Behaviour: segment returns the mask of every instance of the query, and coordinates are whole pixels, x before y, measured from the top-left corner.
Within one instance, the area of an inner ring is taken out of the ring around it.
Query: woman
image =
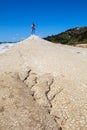
[[[35,34],[35,24],[33,22],[31,26],[32,31],[31,34]]]

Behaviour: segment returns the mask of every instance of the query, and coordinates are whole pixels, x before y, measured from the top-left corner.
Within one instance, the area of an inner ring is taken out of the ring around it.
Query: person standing
[[[35,25],[36,24],[32,23],[31,28],[32,29],[31,34],[35,34]]]

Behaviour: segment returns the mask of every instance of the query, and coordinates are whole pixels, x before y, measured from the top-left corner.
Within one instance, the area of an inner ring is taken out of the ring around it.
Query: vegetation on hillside
[[[82,43],[85,43],[83,44],[87,43],[87,27],[75,27],[77,28],[70,29],[66,31],[56,35],[49,36],[45,38],[43,39],[45,39],[52,42],[57,43],[67,44],[74,45]]]

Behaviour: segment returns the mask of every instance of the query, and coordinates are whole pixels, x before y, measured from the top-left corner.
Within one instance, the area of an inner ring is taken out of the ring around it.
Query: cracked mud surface
[[[67,79],[63,76],[58,77],[54,77],[50,74],[46,74],[39,76],[35,73],[32,73],[32,69],[29,73],[29,77],[25,78],[27,80],[23,81],[31,91],[32,95],[34,99],[38,104],[46,109],[51,117],[54,119],[57,124],[61,126],[61,128],[59,129],[66,130],[77,130],[81,129],[82,130],[86,130],[87,128],[87,115],[84,114],[87,113],[87,104],[86,100],[84,104],[85,96],[82,93],[82,91],[87,91],[86,89],[81,91],[77,91],[79,90],[79,85],[78,83],[78,87],[76,83],[75,83]],[[81,98],[79,95],[80,93],[82,96]],[[84,109],[83,107],[83,103],[84,105]]]
[[[0,130],[58,130],[61,128],[57,124],[54,119],[51,118],[51,117],[45,109],[39,105],[37,103],[32,97],[31,91],[27,87],[18,77],[14,78],[12,75],[4,74],[0,74]],[[3,79],[2,77],[3,75]]]

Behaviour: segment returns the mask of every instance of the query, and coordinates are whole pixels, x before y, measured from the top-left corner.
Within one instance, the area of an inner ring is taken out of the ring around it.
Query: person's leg
[[[35,34],[35,28],[33,28],[33,34]]]
[[[32,27],[31,34],[33,34],[33,29]]]
[[[35,28],[32,28],[32,30],[31,34],[35,34]]]

